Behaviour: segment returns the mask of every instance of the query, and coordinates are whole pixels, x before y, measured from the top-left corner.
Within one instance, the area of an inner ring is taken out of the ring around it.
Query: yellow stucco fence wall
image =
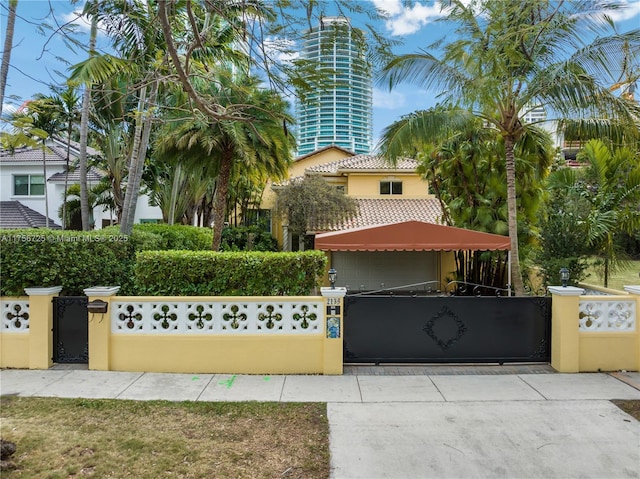
[[[88,317],[89,369],[98,370],[156,372],[274,374],[343,374],[342,306],[345,288],[322,288],[322,296],[284,297],[116,297],[117,288],[97,287],[85,290],[91,307],[102,303],[105,312],[89,308]],[[52,364],[53,349],[52,320],[52,300],[59,292],[60,288],[31,288],[28,297],[2,299],[2,328],[0,332],[0,368],[48,369]]]
[[[25,297],[0,297],[0,303],[2,318],[0,325],[0,367],[7,368],[47,369],[52,365],[53,347],[53,311],[52,298],[60,293],[61,287],[49,287],[45,288],[28,288],[24,291],[29,295]]]
[[[89,312],[89,368],[97,370],[160,372],[276,374],[343,374],[343,306],[344,288],[322,288],[322,296],[296,297],[115,297],[116,288],[93,288],[85,291],[90,302],[105,301],[107,313]],[[583,296],[580,288],[549,287],[552,297],[552,325],[551,364],[558,372],[583,372],[624,370],[640,372],[640,286],[627,286],[626,294],[602,296]],[[52,364],[53,341],[52,330],[52,300],[61,289],[55,288],[28,288],[28,297],[1,298],[2,318],[0,333],[0,368],[48,369]]]
[[[563,287],[549,287],[552,294],[552,339],[551,364],[558,372],[587,372],[624,370],[631,371],[640,371],[640,286],[627,286],[626,294],[597,296],[584,296],[581,288]]]
[[[85,290],[90,303],[96,300],[108,302],[108,313],[89,313],[89,369],[96,370],[194,373],[285,374],[342,374],[342,299],[346,291],[342,289],[322,288],[322,296],[282,297],[126,297],[103,295],[95,290]]]

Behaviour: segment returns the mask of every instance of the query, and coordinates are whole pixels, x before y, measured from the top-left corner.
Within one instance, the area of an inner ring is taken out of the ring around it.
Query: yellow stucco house
[[[377,155],[357,154],[336,146],[329,146],[297,158],[289,170],[289,179],[314,174],[323,176],[325,180],[339,188],[356,200],[358,211],[356,216],[332,228],[332,231],[309,231],[315,238],[315,248],[326,251],[330,265],[338,271],[337,285],[347,287],[352,291],[369,291],[381,289],[438,289],[452,279],[455,268],[452,251],[458,249],[509,249],[508,238],[444,226],[440,224],[442,213],[438,200],[429,192],[428,185],[416,172],[417,161],[409,158],[401,159],[394,165],[390,165]],[[286,225],[281,218],[272,217],[272,233],[284,251],[303,249],[303,243],[298,237],[288,234]],[[272,209],[275,203],[275,191],[267,187],[261,208]]]

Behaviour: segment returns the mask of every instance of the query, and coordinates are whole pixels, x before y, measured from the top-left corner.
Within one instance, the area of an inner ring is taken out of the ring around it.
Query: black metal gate
[[[455,363],[550,362],[551,298],[546,297],[400,296],[346,296],[345,301],[344,328],[344,362],[349,363]]]
[[[88,315],[87,308],[88,298],[85,296],[70,296],[66,297],[54,297],[53,304],[53,361],[57,363],[88,363]]]

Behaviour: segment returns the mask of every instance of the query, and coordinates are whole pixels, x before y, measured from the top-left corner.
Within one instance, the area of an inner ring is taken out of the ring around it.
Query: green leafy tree
[[[638,130],[634,123],[640,115],[639,105],[623,97],[617,97],[608,89],[613,73],[621,63],[624,44],[637,53],[640,43],[640,29],[618,34],[599,0],[532,0],[524,2],[517,0],[446,0],[441,3],[447,12],[443,20],[455,29],[448,37],[419,52],[396,57],[385,67],[383,78],[391,86],[407,81],[444,95],[448,111],[417,114],[400,129],[388,130],[383,134],[382,149],[384,155],[392,159],[401,155],[413,144],[416,135],[427,138],[445,131],[453,131],[470,116],[479,117],[487,128],[495,129],[503,139],[507,189],[508,226],[513,260],[513,285],[517,295],[524,294],[518,236],[515,145],[533,125],[523,122],[523,116],[534,107],[546,107],[554,119],[572,119],[572,124],[592,133],[609,133],[613,130]]]
[[[207,90],[220,99],[221,103],[231,107],[235,104],[243,104],[243,112],[252,118],[251,122],[228,120],[210,121],[206,118],[187,121],[178,124],[165,135],[159,135],[158,150],[181,155],[186,164],[189,156],[197,162],[208,161],[216,168],[216,189],[213,208],[214,235],[212,249],[219,250],[227,211],[229,185],[234,175],[234,171],[241,172],[254,169],[267,172],[271,178],[279,179],[285,176],[292,157],[295,140],[282,125],[291,122],[286,102],[275,92],[260,88],[260,80],[254,77],[235,74],[227,69],[217,69],[214,80],[198,87]]]
[[[288,233],[302,237],[312,231],[323,231],[352,217],[357,213],[357,204],[354,199],[348,196],[327,182],[320,175],[311,175],[300,178],[295,178],[285,185],[275,188],[276,194],[276,213],[286,220]]]
[[[505,164],[499,158],[504,157],[504,141],[495,130],[483,128],[481,120],[471,117],[467,124],[461,125],[458,131],[445,134],[436,144],[426,145],[416,150],[416,156],[420,161],[418,171],[426,180],[442,206],[444,222],[452,226],[503,235],[508,234],[507,192]],[[549,133],[532,127],[518,142],[515,149],[519,196],[520,236],[521,243],[532,245],[535,239],[537,212],[540,205],[540,193],[547,169],[555,153]],[[491,286],[504,287],[506,280],[506,256],[500,253],[461,252],[457,256],[457,279]],[[402,128],[404,122],[412,119],[404,118],[392,127]]]
[[[589,201],[591,208],[586,220],[589,243],[603,262],[603,270],[604,286],[607,287],[610,273],[616,269],[617,261],[623,256],[617,247],[615,239],[619,233],[635,234],[640,228],[640,157],[640,152],[627,147],[610,148],[601,140],[589,140],[579,156],[587,164],[583,181],[578,183],[580,194]]]
[[[586,277],[587,261],[592,251],[589,241],[588,225],[585,220],[588,216],[591,209],[590,202],[580,193],[578,177],[579,173],[571,168],[563,167],[552,172],[548,178],[545,204],[541,211],[539,248],[536,254],[536,264],[539,265],[544,286],[557,285],[561,283],[559,272],[561,268],[567,268],[570,273],[570,280],[574,285]]]

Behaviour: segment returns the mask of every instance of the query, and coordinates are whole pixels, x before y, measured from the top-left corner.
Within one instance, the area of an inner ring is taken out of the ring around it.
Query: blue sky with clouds
[[[63,58],[72,63],[83,60],[85,55],[78,56],[71,52],[59,38],[48,39],[48,35],[38,32],[38,26],[44,21],[53,24],[56,20],[59,24],[76,18],[73,14],[74,7],[66,0],[19,0],[12,55],[3,111],[16,107],[37,93],[48,93],[48,84],[60,83],[61,77],[56,72],[66,73],[67,65],[58,58]],[[433,22],[442,15],[440,4],[437,0],[417,0],[407,7],[402,0],[360,0],[372,3],[376,7],[387,12],[388,18],[379,25],[378,32],[392,39],[400,40],[404,43],[395,49],[397,53],[409,53],[425,47],[447,33],[443,25]],[[378,137],[382,129],[403,115],[419,109],[427,108],[436,103],[433,93],[421,90],[412,85],[402,85],[390,92],[376,85],[374,89],[374,139]],[[611,13],[621,32],[640,27],[640,0],[621,0],[627,4],[627,8]],[[0,39],[4,40],[8,1],[0,0]],[[88,44],[88,29],[85,24],[81,29]],[[358,26],[358,17],[352,19],[354,25]],[[82,8],[76,5],[75,10]]]

